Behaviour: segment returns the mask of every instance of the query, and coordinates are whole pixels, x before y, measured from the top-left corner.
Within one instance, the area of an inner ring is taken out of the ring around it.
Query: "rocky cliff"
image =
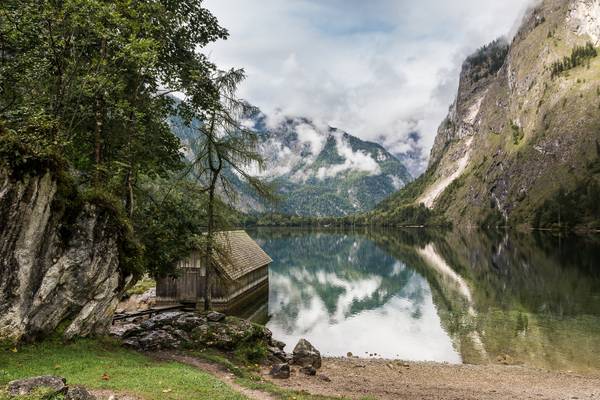
[[[495,224],[502,223],[544,226],[565,224],[592,227],[600,226],[600,59],[600,0],[544,0],[528,12],[512,41],[498,40],[482,48],[464,62],[457,97],[439,131],[432,152],[428,171],[409,188],[410,195],[400,193],[381,206],[386,210],[420,203],[458,223]]]
[[[38,168],[35,172],[18,173],[5,166],[0,168],[0,341],[16,342],[31,339],[54,332],[58,328],[64,328],[64,337],[86,336],[106,331],[119,297],[131,279],[120,267],[122,230],[117,227],[114,215],[107,209],[92,202],[66,202],[66,197],[73,199],[73,193],[66,190],[51,168]]]

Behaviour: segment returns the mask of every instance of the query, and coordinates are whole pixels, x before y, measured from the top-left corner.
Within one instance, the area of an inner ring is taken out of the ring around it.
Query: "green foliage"
[[[513,144],[518,145],[524,137],[524,132],[523,128],[522,128],[513,121],[512,120],[510,125],[511,129],[513,141]]]
[[[201,187],[188,179],[165,179],[151,180],[144,177],[139,184],[139,201],[134,215],[135,229],[145,249],[144,254],[144,263],[147,272],[156,277],[167,275],[173,273],[176,263],[198,246],[199,236],[206,226],[206,195]]]
[[[552,63],[550,67],[551,73],[551,77],[554,78],[558,76],[564,72],[590,62],[589,61],[598,55],[597,50],[590,41],[583,46],[577,46],[573,48],[570,56],[565,56],[562,60],[558,60]]]
[[[268,354],[268,351],[264,343],[244,343],[236,349],[235,354],[238,359],[251,364],[261,363],[265,361]]]
[[[18,133],[12,132],[5,128],[0,124],[0,167],[3,167],[10,171],[13,178],[19,180],[28,175],[40,175],[50,171],[54,172],[64,170],[65,162],[50,149],[39,145],[39,142],[28,143],[23,141]]]
[[[481,48],[474,54],[467,58],[466,63],[469,67],[469,76],[473,81],[478,81],[490,75],[496,74],[504,64],[509,50],[509,44],[503,39],[497,39]]]
[[[137,282],[134,286],[127,290],[127,296],[136,295],[140,295],[146,293],[150,289],[156,287],[156,281],[148,276],[145,276]]]
[[[550,198],[535,210],[533,221],[533,227],[545,228],[570,229],[576,226],[587,226],[592,228],[596,228],[600,227],[600,182],[594,176],[590,178],[578,181],[574,189],[568,190],[562,187]]]
[[[64,214],[66,222],[72,222],[88,203],[98,206],[98,212],[107,214],[114,234],[119,238],[121,268],[139,277],[145,268],[154,273],[168,270],[189,247],[201,230],[201,219],[205,212],[199,204],[203,200],[191,200],[180,194],[191,188],[183,183],[177,197],[155,186],[170,184],[169,179],[184,168],[180,139],[171,132],[168,117],[186,107],[168,95],[175,91],[185,94],[194,108],[194,116],[200,118],[220,100],[218,70],[198,49],[229,34],[199,0],[165,1],[33,0],[5,0],[0,4],[0,162],[17,177],[53,171],[60,182],[54,210]],[[159,191],[161,205],[152,205],[148,198]],[[63,240],[70,239],[70,223],[65,223],[62,232]]]

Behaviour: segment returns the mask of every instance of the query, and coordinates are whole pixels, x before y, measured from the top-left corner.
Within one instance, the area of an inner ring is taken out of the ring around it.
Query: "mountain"
[[[244,212],[277,212],[290,215],[309,216],[343,216],[372,209],[383,199],[395,192],[414,179],[399,160],[378,144],[361,140],[338,129],[320,126],[305,118],[285,118],[272,125],[264,113],[257,111],[245,119],[244,125],[256,132],[259,138],[259,148],[266,161],[266,168],[262,171],[254,170],[254,174],[273,184],[280,199],[279,203],[272,205],[266,204],[256,197],[246,184],[233,173],[227,174],[241,194],[236,206]],[[174,122],[172,128],[185,144],[190,142],[192,131]]]
[[[408,208],[422,204],[433,212],[455,223],[493,225],[507,222],[511,225],[546,226],[566,226],[600,227],[600,60],[598,47],[600,43],[600,0],[544,0],[528,12],[512,41],[498,40],[480,49],[463,63],[457,98],[439,129],[431,154],[427,171],[413,183],[379,205],[375,214],[382,220],[392,219]]]

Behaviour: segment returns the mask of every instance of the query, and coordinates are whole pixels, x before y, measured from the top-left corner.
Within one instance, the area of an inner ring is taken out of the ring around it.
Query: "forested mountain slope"
[[[273,184],[280,202],[272,204],[259,200],[244,182],[230,172],[229,176],[241,193],[236,206],[245,212],[264,212],[273,211],[288,215],[311,216],[341,216],[373,209],[376,204],[411,181],[412,176],[400,161],[378,144],[361,140],[343,131],[329,127],[322,127],[305,118],[285,118],[275,124],[269,123],[265,115],[257,110],[245,120],[247,127],[257,132],[259,139],[259,151],[266,161],[266,167],[263,171],[255,170],[257,175]],[[183,125],[173,120],[171,129],[189,146],[196,134],[193,127]]]

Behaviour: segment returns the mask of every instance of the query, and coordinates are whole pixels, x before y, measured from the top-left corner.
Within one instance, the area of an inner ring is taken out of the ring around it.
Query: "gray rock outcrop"
[[[124,345],[143,351],[151,351],[182,348],[193,349],[213,348],[226,351],[234,350],[243,344],[248,345],[261,345],[276,352],[282,357],[276,360],[281,363],[286,361],[287,354],[277,347],[281,343],[273,340],[271,331],[263,326],[252,323],[246,320],[233,317],[227,317],[223,314],[213,312],[200,314],[193,312],[176,311],[159,314],[139,324],[127,324],[126,329],[122,329],[117,325],[112,328],[113,334],[121,339]],[[267,357],[272,356],[271,352]]]
[[[43,391],[43,398],[54,398],[58,396],[67,400],[96,400],[96,397],[89,392],[86,388],[79,386],[67,386],[67,382],[65,378],[56,376],[40,376],[30,378],[22,379],[9,382],[7,386],[6,391],[9,397],[16,397],[29,396],[33,394],[39,395]]]
[[[114,216],[104,208],[83,202],[77,209],[67,209],[60,194],[61,186],[51,171],[40,175],[26,175],[16,179],[8,170],[0,168],[0,340],[17,342],[23,340],[28,340],[51,333],[62,323],[69,321],[64,332],[64,337],[87,336],[107,331],[118,300],[131,278],[124,276],[119,267],[119,235],[115,233]]]
[[[55,376],[40,376],[30,378],[12,381],[7,385],[7,392],[9,396],[25,396],[30,394],[34,391],[42,389],[48,391],[47,395],[52,395],[65,394],[67,391],[66,380],[63,378]]]

